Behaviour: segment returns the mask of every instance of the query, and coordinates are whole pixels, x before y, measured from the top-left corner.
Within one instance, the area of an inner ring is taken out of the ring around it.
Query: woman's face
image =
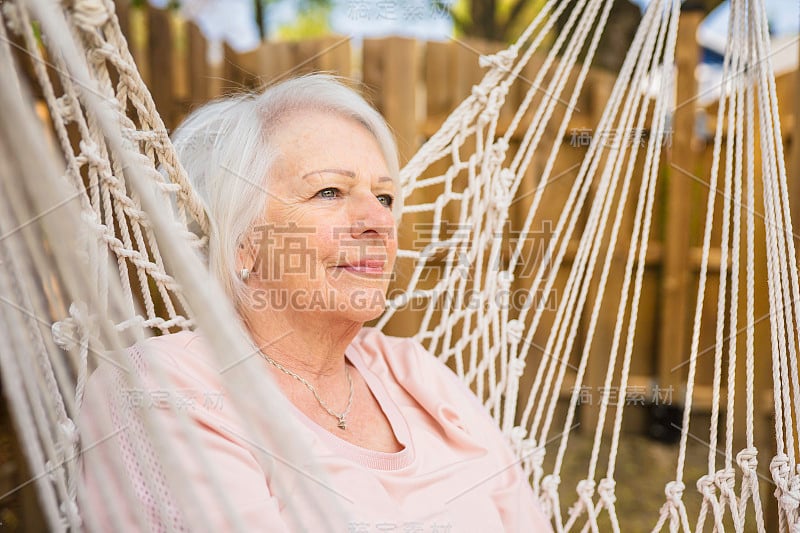
[[[256,291],[253,301],[267,309],[284,311],[337,313],[343,320],[363,323],[380,315],[385,306],[385,295],[393,269],[397,248],[392,203],[397,192],[378,144],[372,134],[360,123],[336,114],[317,111],[296,111],[283,118],[276,134],[277,158],[268,178],[264,224],[255,227],[253,244],[256,253],[250,285]]]

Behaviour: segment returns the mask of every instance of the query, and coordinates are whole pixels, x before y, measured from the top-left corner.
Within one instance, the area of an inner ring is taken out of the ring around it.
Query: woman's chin
[[[360,322],[364,323],[375,319],[381,316],[386,307],[385,291],[376,289],[355,290],[348,293],[341,293],[337,294],[336,302],[334,312],[341,316],[344,320]]]

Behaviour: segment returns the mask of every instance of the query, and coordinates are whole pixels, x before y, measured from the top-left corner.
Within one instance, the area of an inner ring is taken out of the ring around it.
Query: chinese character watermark
[[[610,406],[618,406],[672,405],[674,387],[662,387],[655,385],[649,388],[641,385],[629,385],[622,392],[618,386],[604,387],[605,386],[593,387],[585,385],[572,389],[571,394],[577,394],[577,405],[601,405],[604,400]]]
[[[122,402],[127,407],[133,409],[151,408],[160,409],[168,409],[172,408],[177,410],[188,411],[200,408],[211,410],[221,410],[223,406],[224,394],[220,391],[203,391],[192,389],[122,389],[121,394]]]
[[[627,131],[614,128],[594,131],[587,128],[577,128],[571,130],[569,144],[573,147],[589,147],[595,137],[602,147],[613,149],[619,149],[625,146],[631,146],[646,147],[651,138],[651,129],[632,129]],[[671,129],[663,132],[659,135],[660,139],[660,145],[664,148],[672,147],[673,132]]]

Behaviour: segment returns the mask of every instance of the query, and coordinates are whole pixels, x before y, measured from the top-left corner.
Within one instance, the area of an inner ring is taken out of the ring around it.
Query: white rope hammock
[[[405,288],[394,296],[378,327],[401,320],[407,307],[422,309],[417,337],[477,392],[511,442],[556,530],[625,530],[625,517],[617,514],[615,476],[625,403],[613,401],[612,390],[627,391],[662,151],[674,103],[672,77],[663,65],[673,65],[680,5],[676,0],[651,1],[595,130],[618,133],[615,144],[594,136],[563,204],[554,211],[546,196],[562,143],[611,8],[611,0],[548,1],[514,46],[480,60],[488,73],[400,173],[405,200],[403,228],[423,220],[431,230],[425,245],[401,252],[397,270],[409,275]],[[81,442],[75,424],[88,374],[102,359],[126,369],[135,367],[118,350],[150,333],[197,327],[215,332],[210,339],[239,394],[230,399],[255,428],[269,428],[281,457],[302,462],[303,444],[281,436],[293,434],[289,421],[276,416],[283,397],[257,384],[250,350],[194,251],[203,249],[208,221],[174,154],[165,129],[127,49],[109,0],[72,0],[56,11],[49,1],[23,0],[2,3],[0,62],[3,73],[15,72],[9,44],[26,48],[46,102],[62,159],[53,156],[18,78],[5,75],[0,79],[2,208],[0,212],[0,315],[4,329],[0,347],[3,383],[50,528],[79,530],[92,523],[92,509],[82,504],[77,486],[78,457],[91,443]],[[761,449],[763,462],[769,459],[780,531],[800,531],[800,491],[795,422],[800,391],[796,354],[800,295],[776,94],[763,1],[731,0],[730,38],[724,60],[726,87],[719,102],[691,342],[677,467],[659,515],[653,518],[653,531],[765,530],[764,478],[759,478],[755,430],[756,206],[763,206],[768,293],[776,452]],[[715,345],[707,473],[695,481],[702,503],[697,517],[691,517],[683,499],[687,480],[685,471],[703,316],[715,306]],[[607,367],[586,475],[575,487],[560,486],[587,368],[599,356]],[[193,491],[172,468],[152,488],[170,491],[159,512],[191,504]],[[503,108],[508,92],[540,50],[543,58],[518,108]],[[705,302],[713,238],[721,240],[717,302]],[[531,248],[545,210],[558,213],[541,254],[532,260]],[[603,317],[615,317],[610,352],[592,348]],[[146,429],[164,464],[170,464],[168,443],[149,422]],[[292,502],[297,512],[337,513],[335,504]],[[607,297],[606,290],[619,262],[624,265],[619,299]],[[534,153],[547,154],[534,188],[526,192]],[[736,360],[745,359],[746,388],[736,404]],[[510,213],[524,205],[523,224],[509,233]],[[573,7],[553,43],[548,39],[567,6]],[[567,382],[573,384],[565,413],[558,400]],[[734,427],[736,409],[746,409],[745,427]],[[202,509],[191,519],[191,530],[203,530]],[[655,78],[660,86],[652,99],[645,94]],[[127,386],[136,388],[136,372],[126,372]],[[554,309],[550,304],[556,286],[561,290]],[[152,449],[132,451],[144,461]],[[522,306],[512,300],[520,292],[527,296]],[[526,365],[532,380],[523,386]],[[511,118],[501,131],[503,112]],[[233,530],[238,520],[228,508]]]

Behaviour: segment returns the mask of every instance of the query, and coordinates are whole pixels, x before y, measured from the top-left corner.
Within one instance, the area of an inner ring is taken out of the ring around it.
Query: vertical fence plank
[[[407,38],[392,37],[379,40],[364,39],[363,81],[365,85],[372,90],[374,95],[381,95],[375,102],[396,136],[402,164],[417,150],[416,96],[418,77],[417,70],[418,66],[416,40]]]
[[[673,129],[681,133],[672,137],[673,144],[667,158],[673,167],[669,170],[668,181],[663,189],[666,196],[661,292],[662,304],[659,322],[658,387],[672,387],[677,391],[681,385],[685,372],[673,370],[688,355],[688,339],[690,315],[688,301],[690,285],[690,248],[689,237],[691,204],[687,200],[690,195],[690,178],[674,166],[693,172],[696,160],[692,143],[695,115],[692,100],[697,90],[694,72],[700,58],[700,51],[695,38],[697,28],[704,15],[699,12],[681,13],[676,50],[677,78],[677,101],[679,105],[674,114]]]
[[[116,0],[114,3],[114,9],[117,17],[121,32],[122,32],[128,42],[130,42],[130,18],[129,11],[131,7],[131,4],[129,0]]]
[[[450,42],[427,42],[425,50],[424,84],[426,92],[425,118],[422,122],[424,135],[428,136],[435,132],[441,125],[446,116],[456,107],[456,103],[452,99],[451,87],[454,74],[453,67],[453,60],[454,44]]]
[[[268,62],[265,66],[265,77],[268,82],[273,82],[287,78],[292,70],[295,66],[293,50],[294,43],[288,42],[270,42],[264,44],[267,51]]]
[[[339,76],[348,76],[352,73],[350,38],[336,35],[308,41],[302,41],[298,43],[298,51],[299,55],[297,63],[303,72],[325,72]]]
[[[151,73],[149,85],[155,104],[167,128],[175,128],[176,108],[173,92],[173,67],[172,63],[173,37],[170,18],[171,14],[168,10],[161,10],[148,6],[147,13],[148,35],[148,61]]]
[[[195,24],[190,22],[187,26],[188,74],[189,106],[195,106],[201,104],[212,97],[208,60],[208,44],[199,27]]]

